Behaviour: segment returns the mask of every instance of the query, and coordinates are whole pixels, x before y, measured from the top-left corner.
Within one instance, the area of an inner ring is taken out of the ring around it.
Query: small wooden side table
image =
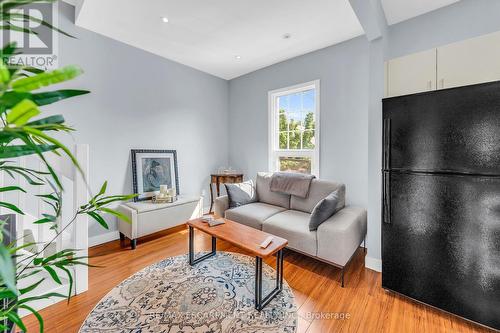
[[[210,189],[211,203],[209,213],[212,213],[213,206],[214,202],[214,198],[212,185],[215,184],[216,188],[216,194],[218,198],[220,195],[220,184],[227,183],[239,183],[243,182],[243,174],[239,173],[222,173],[220,174],[211,174],[211,181],[209,185]]]

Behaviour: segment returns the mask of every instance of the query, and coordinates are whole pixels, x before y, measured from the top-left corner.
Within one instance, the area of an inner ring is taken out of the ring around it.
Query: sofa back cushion
[[[271,192],[270,187],[272,173],[258,172],[256,180],[256,190],[259,203],[260,202],[285,208],[286,209],[290,209],[290,195],[276,192]]]
[[[336,212],[345,207],[345,185],[340,183],[317,179],[313,179],[310,187],[309,194],[307,198],[302,198],[295,196],[291,195],[290,205],[290,209],[304,212],[311,213],[317,204],[331,193],[337,191],[338,200],[337,207],[335,211]]]

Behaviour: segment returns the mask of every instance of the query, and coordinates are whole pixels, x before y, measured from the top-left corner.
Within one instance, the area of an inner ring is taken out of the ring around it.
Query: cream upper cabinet
[[[491,34],[467,40],[438,48],[437,53],[438,89],[449,88],[487,82],[500,80],[500,32]]]
[[[415,93],[436,90],[436,49],[426,51],[390,60],[386,64],[386,97],[390,97]]]

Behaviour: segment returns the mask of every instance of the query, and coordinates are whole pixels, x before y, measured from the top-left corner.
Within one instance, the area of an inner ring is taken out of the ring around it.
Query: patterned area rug
[[[150,332],[175,333],[179,332],[186,333],[194,332],[213,333],[295,333],[297,325],[297,310],[292,292],[285,281],[282,291],[259,313],[254,307],[254,290],[255,258],[235,253],[219,252],[214,256],[192,267],[188,263],[187,255],[172,257],[150,266],[130,277],[114,288],[99,302],[86,319],[81,328],[79,333],[109,333],[113,332],[142,333]],[[275,270],[264,263],[263,268],[263,296],[275,287]]]

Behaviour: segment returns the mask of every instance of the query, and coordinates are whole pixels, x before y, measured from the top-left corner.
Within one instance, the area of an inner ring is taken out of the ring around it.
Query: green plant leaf
[[[68,298],[67,297],[68,303],[69,303],[72,293],[73,286],[74,282],[73,281],[73,277],[71,273],[67,268],[62,265],[57,265],[55,266],[67,273],[69,283]]]
[[[53,280],[57,283],[61,285],[62,285],[62,283],[57,273],[52,267],[48,266],[43,266],[43,270],[44,268],[50,275]]]
[[[47,105],[66,99],[90,93],[90,91],[82,90],[58,90],[58,91],[39,93],[32,95],[32,99],[36,104],[40,106]]]
[[[18,26],[12,25],[2,25],[1,27],[0,25],[0,30],[10,30],[18,32],[33,34],[35,34],[31,29],[23,28]]]
[[[83,173],[79,164],[77,160],[71,152],[67,147],[57,140],[36,129],[35,129],[31,127],[25,126],[24,125],[23,130],[28,133],[35,137],[39,137],[55,145],[60,149],[64,151],[68,157],[72,160],[72,162],[77,169],[83,174]]]
[[[67,296],[64,295],[59,293],[48,293],[38,296],[36,296],[24,298],[18,301],[18,303],[19,305],[31,302],[36,300],[45,299],[52,297],[66,298]]]
[[[5,111],[8,109],[10,109],[25,99],[32,99],[32,94],[30,93],[25,93],[13,91],[7,91],[1,96],[0,97],[0,104],[5,107]]]
[[[44,125],[52,125],[56,124],[59,125],[64,123],[65,121],[64,117],[60,115],[53,115],[55,116],[50,116],[45,118],[39,119],[35,121],[27,123],[26,125],[32,127],[34,127]]]
[[[109,227],[104,218],[97,213],[95,212],[87,212],[87,214],[93,218],[95,220],[103,227],[106,229],[109,229]]]
[[[4,245],[0,244],[0,276],[4,285],[5,285],[7,289],[11,291],[17,295],[18,293],[16,286],[15,277],[15,267],[12,261],[10,253]]]
[[[7,115],[6,120],[8,124],[15,124],[16,126],[20,126],[24,125],[32,118],[40,114],[41,113],[36,104],[32,101],[25,99],[12,108],[12,109]]]
[[[45,279],[46,278],[43,278],[38,281],[39,282],[34,283],[31,285],[25,288],[19,290],[19,292],[22,296],[23,295],[37,288]]]
[[[30,147],[26,145],[15,145],[0,147],[0,158],[10,158],[23,156],[32,155],[41,152],[53,151],[59,148],[59,147],[55,145],[50,145],[44,144],[39,146],[38,144],[37,149]]]
[[[126,222],[131,222],[129,217],[126,215],[118,211],[108,208],[100,207],[102,208],[99,208],[100,211],[113,215],[122,220]]]
[[[33,224],[42,224],[55,222],[57,219],[57,217],[52,215],[46,214],[44,214],[44,218],[34,221]]]
[[[4,48],[0,51],[0,55],[3,59],[7,59],[16,54],[17,47],[16,46],[16,42],[12,42],[2,47]]]
[[[16,190],[26,193],[26,191],[22,188],[18,186],[8,186],[6,187],[0,187],[0,192],[16,191]]]
[[[107,181],[105,181],[102,186],[99,192],[96,196],[96,197],[102,195],[106,192],[107,186]]]
[[[0,63],[0,83],[5,84],[9,82],[11,76],[9,71],[6,65],[3,60],[4,59],[0,59],[1,60]]]
[[[16,312],[12,311],[11,312],[7,312],[6,315],[9,320],[17,325],[23,332],[27,332],[27,330],[22,320]]]
[[[25,304],[21,305],[20,304],[19,308],[23,308],[31,312],[37,319],[39,323],[39,333],[44,333],[44,322],[42,317],[36,310]]]
[[[0,207],[4,207],[15,212],[19,214],[24,215],[24,213],[16,206],[12,204],[5,202],[0,202]]]
[[[37,93],[32,94],[32,93],[27,92],[9,91],[4,93],[0,98],[0,104],[4,106],[7,110],[11,108],[20,102],[25,99],[31,100],[39,106],[43,106],[51,104],[59,101],[78,96],[90,93],[89,91],[83,90],[57,90],[57,91]]]
[[[70,80],[80,75],[82,71],[79,67],[75,66],[68,66],[49,72],[45,72],[37,75],[25,78],[21,78],[17,80],[12,83],[12,87],[15,91],[24,92],[32,91],[50,85],[59,83]]]

